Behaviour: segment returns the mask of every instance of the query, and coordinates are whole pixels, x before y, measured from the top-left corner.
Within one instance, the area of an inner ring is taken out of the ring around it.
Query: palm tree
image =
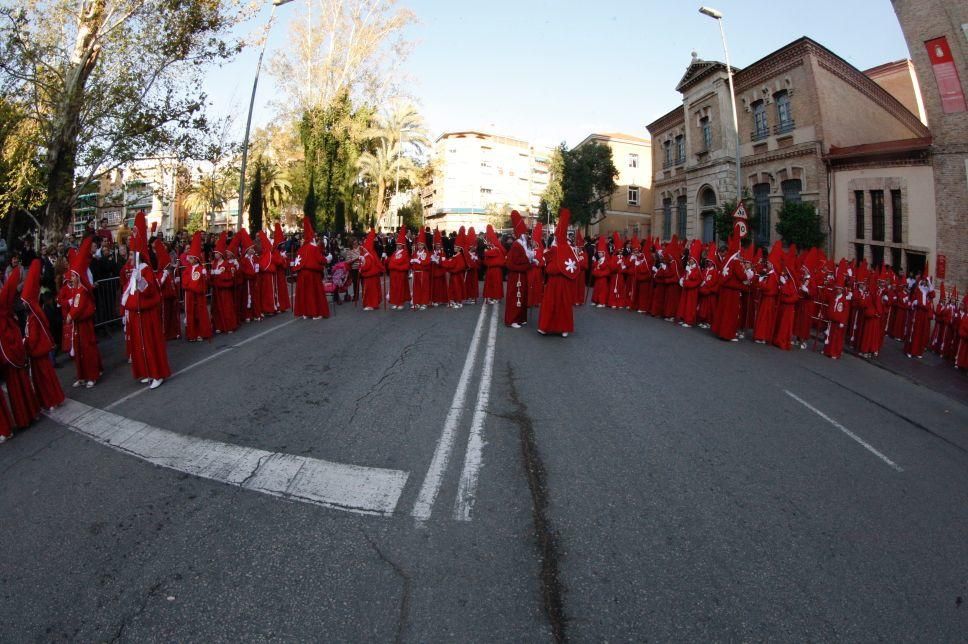
[[[403,154],[409,151],[415,155],[421,155],[430,145],[423,119],[413,104],[403,100],[397,100],[364,134],[371,139],[386,139],[389,148]]]
[[[214,226],[216,213],[222,209],[231,199],[237,195],[237,183],[234,176],[234,172],[228,169],[215,169],[209,174],[201,175],[186,191],[183,200],[184,207],[192,214],[207,214],[210,227]]]
[[[376,217],[379,221],[383,216],[387,208],[391,194],[390,190],[398,178],[412,184],[416,182],[418,177],[417,168],[412,159],[399,153],[399,146],[391,149],[387,140],[380,138],[376,143],[372,151],[363,152],[357,163],[361,176],[369,181],[375,189],[376,197]]]

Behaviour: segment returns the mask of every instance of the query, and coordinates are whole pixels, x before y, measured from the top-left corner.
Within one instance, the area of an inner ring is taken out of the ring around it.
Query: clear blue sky
[[[645,125],[681,102],[675,88],[695,49],[702,59],[724,59],[716,21],[698,13],[699,0],[630,0],[593,2],[573,0],[401,0],[417,14],[418,22],[407,35],[416,43],[407,64],[408,87],[423,112],[433,136],[448,130],[482,128],[550,145],[563,140],[572,146],[593,131],[618,131],[648,137]],[[805,2],[734,0],[707,0],[724,13],[732,63],[741,67],[806,34],[861,69],[910,56],[889,0],[812,0]],[[241,132],[258,51],[247,50],[229,65],[210,74],[206,87],[217,114],[238,113],[237,129]],[[269,52],[287,46],[287,21],[305,9],[303,0],[279,8],[280,17],[269,40]],[[266,123],[274,114],[268,103],[276,94],[270,77],[263,74],[256,103],[255,125]],[[265,22],[268,8],[249,28]]]

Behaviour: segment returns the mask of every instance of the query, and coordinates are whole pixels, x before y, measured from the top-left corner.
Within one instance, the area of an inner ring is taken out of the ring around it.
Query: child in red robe
[[[65,319],[65,324],[70,326],[71,333],[69,353],[74,360],[76,369],[76,379],[72,386],[77,387],[83,386],[90,388],[95,385],[103,370],[101,357],[97,345],[94,327],[95,304],[92,296],[93,286],[88,268],[91,260],[92,237],[88,236],[81,244],[70,265],[70,275],[69,306]]]

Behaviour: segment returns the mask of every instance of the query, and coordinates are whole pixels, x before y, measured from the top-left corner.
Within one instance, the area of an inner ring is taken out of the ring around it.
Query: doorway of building
[[[711,187],[706,186],[701,189],[699,196],[701,224],[702,228],[701,240],[705,243],[715,241],[715,210],[717,203],[716,193]]]

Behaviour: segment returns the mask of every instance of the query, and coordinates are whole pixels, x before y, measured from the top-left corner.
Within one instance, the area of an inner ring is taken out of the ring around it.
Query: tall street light
[[[276,8],[293,0],[273,0],[271,12],[263,33],[262,44],[258,60],[255,78],[253,83],[243,143],[241,169],[237,215],[237,229],[242,230],[242,214],[244,202],[244,196],[246,175],[247,157],[252,117],[259,76],[270,30],[274,20]]]
[[[723,43],[731,98],[732,112],[732,117],[736,139],[736,157],[737,205],[741,202],[742,198],[741,179],[741,154],[736,99],[733,77],[733,72],[730,64],[726,37],[723,22],[723,14],[719,11],[710,7],[704,6],[699,8],[699,12],[714,19],[718,22]]]

